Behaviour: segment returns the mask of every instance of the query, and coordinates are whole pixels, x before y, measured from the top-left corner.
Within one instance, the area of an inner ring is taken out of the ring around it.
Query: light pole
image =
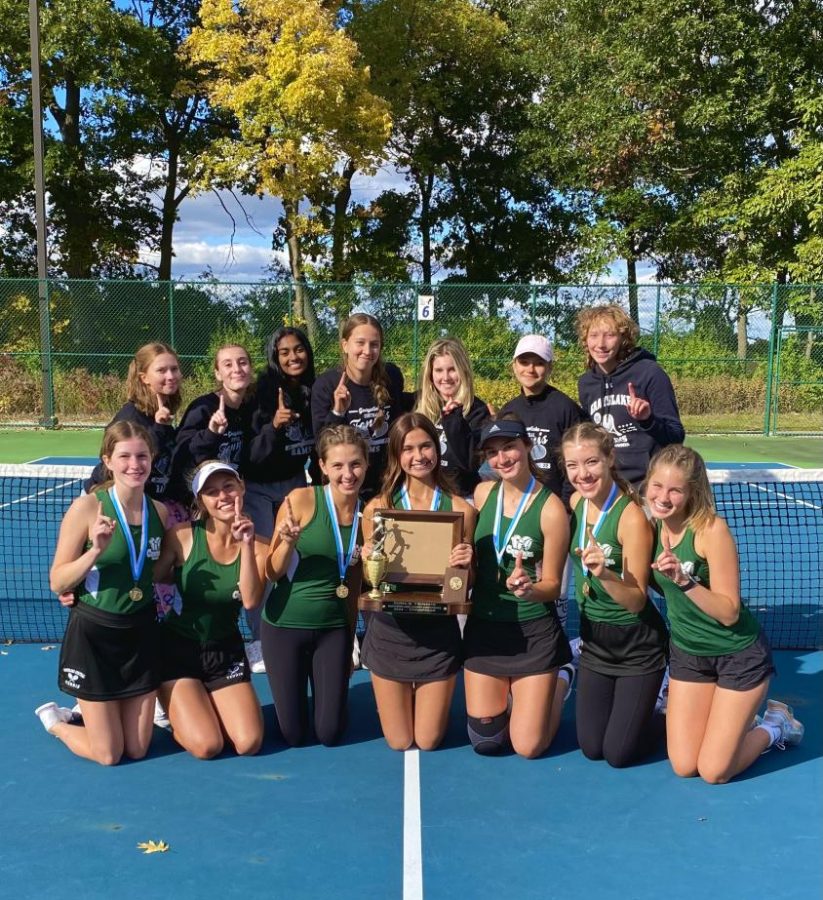
[[[40,337],[40,358],[42,378],[43,406],[43,416],[41,423],[44,427],[51,428],[55,427],[53,382],[51,365],[50,324],[48,293],[46,243],[47,224],[46,218],[41,88],[40,75],[39,0],[29,0],[29,20],[32,85],[32,112],[35,192],[35,206]]]

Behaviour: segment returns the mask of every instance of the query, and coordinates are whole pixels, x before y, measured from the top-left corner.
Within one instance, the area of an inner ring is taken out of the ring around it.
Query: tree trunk
[[[90,222],[88,204],[90,199],[84,191],[82,182],[85,166],[80,134],[81,96],[80,86],[71,72],[65,72],[65,103],[62,121],[58,120],[63,144],[69,160],[68,172],[62,173],[63,187],[54,193],[62,198],[65,227],[65,235],[62,249],[65,255],[64,269],[70,279],[89,279],[92,273],[93,240],[89,230]]]
[[[418,172],[412,172],[420,193],[421,210],[419,216],[422,250],[422,268],[421,279],[424,284],[429,285],[432,279],[431,226],[431,198],[433,190],[434,177],[431,173],[424,175]]]
[[[351,182],[357,167],[352,159],[346,161],[341,177],[342,185],[334,198],[332,233],[332,278],[334,282],[349,282],[352,278],[352,273],[345,257],[345,233],[349,203],[351,199]]]
[[[310,341],[315,345],[319,334],[318,321],[306,285],[302,267],[302,253],[299,238],[295,231],[294,225],[298,212],[298,203],[294,201],[283,199],[284,215],[283,222],[295,297],[294,311],[297,324],[305,326]]]
[[[629,313],[630,317],[636,324],[640,325],[637,281],[636,258],[632,255],[626,256],[627,274],[627,281],[629,289]]]
[[[177,209],[181,198],[176,198],[179,160],[179,147],[170,141],[167,145],[168,149],[168,166],[166,184],[162,204],[162,219],[160,240],[159,244],[160,256],[158,276],[161,281],[171,281],[173,250],[173,231],[177,215]]]
[[[737,322],[737,356],[739,360],[745,360],[747,357],[748,346],[747,321],[747,311],[745,307],[741,305],[738,309]]]

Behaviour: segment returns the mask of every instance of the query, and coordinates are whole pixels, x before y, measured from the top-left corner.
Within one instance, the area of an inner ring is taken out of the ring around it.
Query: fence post
[[[169,279],[168,284],[169,327],[170,344],[172,348],[176,348],[174,313],[174,289],[173,282]]]
[[[422,284],[415,289],[415,285],[412,285],[411,301],[411,309],[413,320],[413,361],[414,385],[417,385],[419,369],[419,324],[417,310],[418,296],[422,291]]]
[[[656,289],[656,297],[655,320],[653,342],[653,352],[656,358],[659,351],[660,325],[661,286],[659,282],[658,282]]]
[[[765,394],[765,407],[763,431],[764,435],[769,435],[771,427],[773,380],[773,370],[776,338],[778,325],[777,320],[778,292],[778,285],[776,281],[772,287],[771,320],[767,368],[767,374]]]
[[[57,424],[54,407],[53,364],[51,351],[50,332],[49,285],[48,279],[38,279],[38,284],[40,336],[40,354],[42,381],[43,418],[40,424],[46,428],[55,428]]]

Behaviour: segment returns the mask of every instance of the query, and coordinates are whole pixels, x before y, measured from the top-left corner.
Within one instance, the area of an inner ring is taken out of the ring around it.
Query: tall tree
[[[301,289],[303,278],[303,240],[323,226],[309,200],[339,181],[342,167],[348,163],[359,171],[371,171],[378,161],[391,127],[387,104],[370,91],[368,70],[360,63],[358,48],[338,23],[336,4],[310,0],[297,4],[288,0],[203,0],[200,27],[194,29],[185,46],[189,59],[209,69],[208,93],[212,104],[231,113],[237,121],[237,136],[218,138],[200,158],[202,173],[197,179],[200,186],[238,184],[246,191],[280,197],[284,211],[276,233],[288,250],[292,278],[296,284],[298,315],[314,330],[317,322],[306,292]]]

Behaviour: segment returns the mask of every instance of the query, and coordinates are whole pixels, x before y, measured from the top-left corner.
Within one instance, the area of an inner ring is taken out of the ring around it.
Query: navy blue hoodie
[[[673,443],[682,443],[685,437],[671,381],[650,352],[637,347],[626,359],[619,363],[613,372],[606,374],[597,367],[588,370],[577,380],[580,405],[593,422],[602,426],[613,435],[617,457],[618,471],[626,480],[636,485],[645,477],[650,459],[657,449]],[[644,421],[635,420],[628,414],[629,392],[628,385],[631,381],[637,396],[651,403],[651,417]]]

